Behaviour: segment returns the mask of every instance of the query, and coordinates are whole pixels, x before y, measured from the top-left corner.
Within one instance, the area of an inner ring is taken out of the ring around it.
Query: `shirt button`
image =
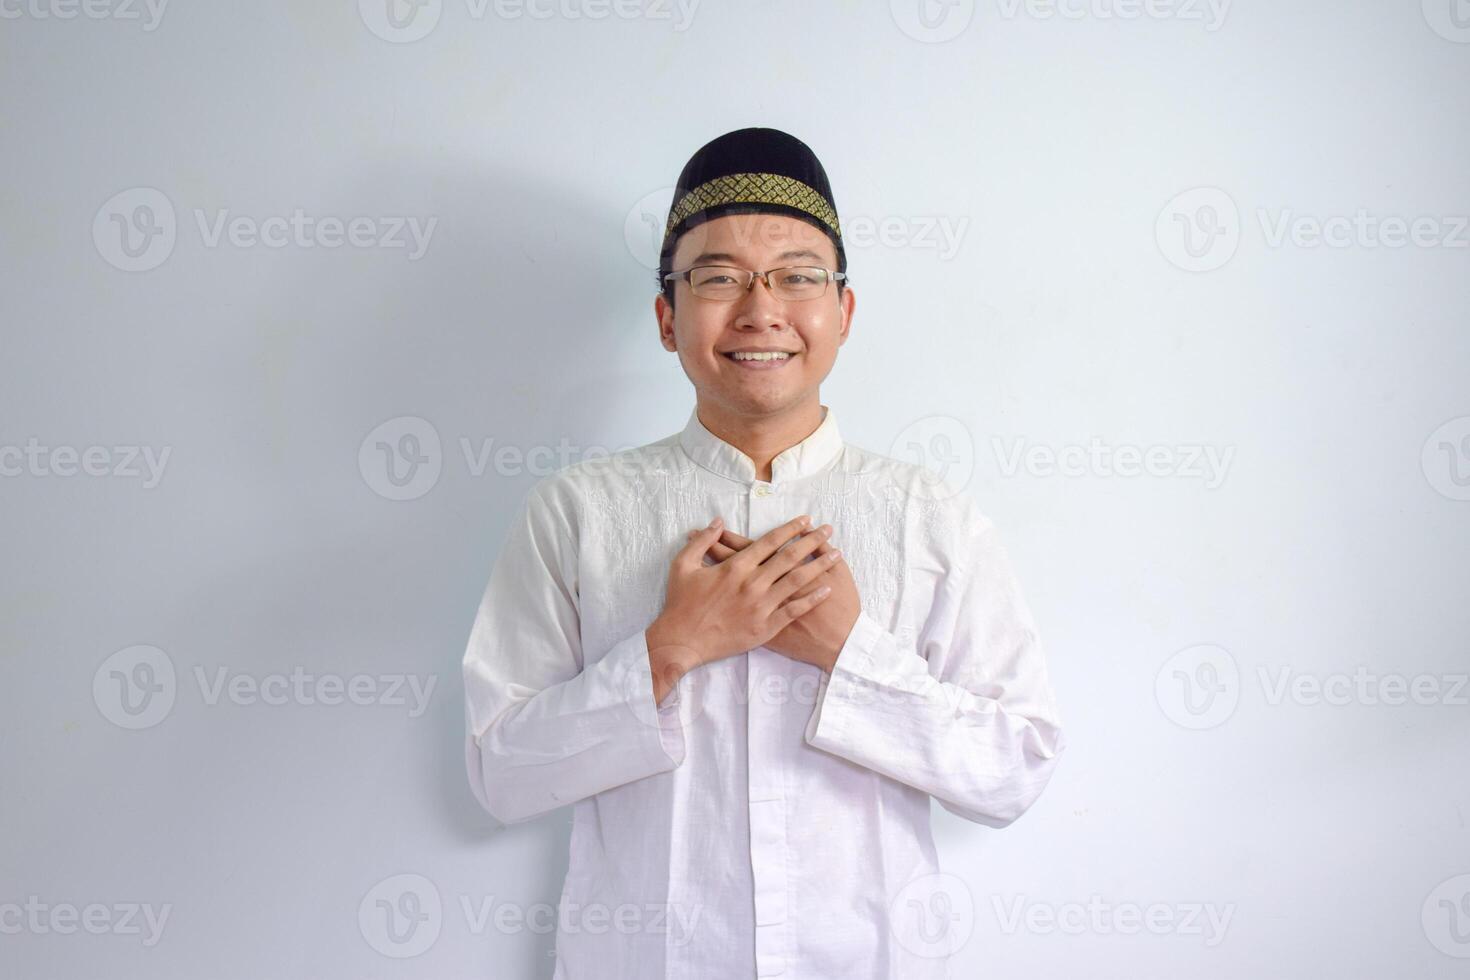
[[[754,490],[755,495],[763,497],[771,495],[773,492],[772,488],[767,484],[758,484]]]

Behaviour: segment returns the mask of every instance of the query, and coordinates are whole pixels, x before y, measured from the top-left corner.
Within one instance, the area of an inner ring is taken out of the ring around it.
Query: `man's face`
[[[847,338],[854,305],[853,292],[845,287],[840,298],[834,282],[820,298],[787,302],[775,298],[761,280],[735,300],[717,301],[694,296],[687,281],[676,281],[673,308],[661,294],[655,304],[663,346],[676,353],[703,402],[712,402],[732,415],[767,416],[818,399],[818,387],[832,368],[838,348]],[[681,235],[672,257],[672,270],[681,271],[695,265],[727,265],[757,271],[796,265],[811,265],[836,270],[836,249],[829,237],[814,225],[792,217],[772,214],[738,214],[719,217]],[[728,352],[748,349],[792,352],[793,356],[784,362],[741,363],[727,356]]]

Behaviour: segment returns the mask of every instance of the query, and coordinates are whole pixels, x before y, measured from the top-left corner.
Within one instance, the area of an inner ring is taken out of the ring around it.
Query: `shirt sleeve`
[[[676,768],[684,759],[684,741],[677,686],[656,706],[645,631],[626,636],[589,663],[582,650],[577,585],[577,558],[570,525],[547,491],[552,475],[531,489],[496,559],[474,623],[462,663],[466,703],[466,761],[471,790],[484,808],[503,824],[517,823],[628,782]]]
[[[807,743],[926,792],[948,810],[973,822],[999,828],[1013,822],[1037,800],[1066,746],[1041,646],[1032,618],[994,528],[987,522],[967,537],[962,558],[940,587],[916,645],[906,645],[865,612],[860,613],[829,675],[823,672],[815,706],[804,735]]]

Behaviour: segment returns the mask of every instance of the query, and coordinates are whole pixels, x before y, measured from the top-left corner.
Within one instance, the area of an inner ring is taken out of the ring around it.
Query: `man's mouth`
[[[798,356],[797,352],[779,351],[781,352],[722,352],[722,356],[744,367],[753,367],[770,368],[782,366]]]

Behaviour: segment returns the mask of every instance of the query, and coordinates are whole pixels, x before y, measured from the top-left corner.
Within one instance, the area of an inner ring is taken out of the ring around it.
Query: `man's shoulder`
[[[637,482],[650,476],[668,476],[681,464],[677,433],[640,446],[611,450],[589,450],[583,457],[542,476],[530,489],[529,496],[540,503],[574,508],[594,494],[616,494],[632,488]]]
[[[901,458],[847,443],[843,463],[847,473],[871,481],[882,495],[898,501],[918,518],[922,526],[945,535],[961,531],[968,535],[980,534],[993,526],[973,492],[973,467],[967,466],[964,460],[946,460],[934,463]]]

